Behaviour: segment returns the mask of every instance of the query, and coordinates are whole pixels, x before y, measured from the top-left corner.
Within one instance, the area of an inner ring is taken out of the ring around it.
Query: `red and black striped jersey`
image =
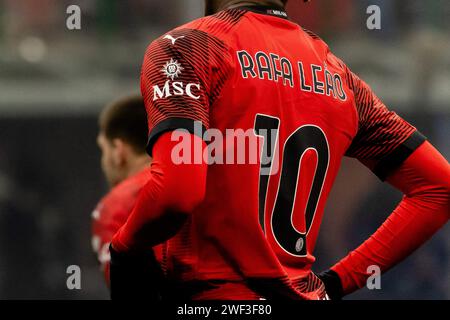
[[[237,279],[286,276],[300,278],[307,275],[314,260],[313,253],[326,201],[344,156],[356,157],[383,178],[410,155],[425,139],[414,128],[385,106],[365,83],[347,68],[320,38],[289,20],[283,9],[263,7],[241,7],[223,11],[176,28],[151,43],[146,52],[141,75],[141,88],[148,114],[149,132],[149,153],[161,133],[181,129],[202,136],[214,151],[207,156],[216,160],[208,166],[206,197],[180,232],[168,244],[168,268],[174,277],[183,280]],[[246,161],[235,161],[241,145],[248,147]],[[251,140],[257,140],[256,159],[252,161]],[[238,140],[242,132],[246,140]],[[219,132],[223,138],[218,141]]]

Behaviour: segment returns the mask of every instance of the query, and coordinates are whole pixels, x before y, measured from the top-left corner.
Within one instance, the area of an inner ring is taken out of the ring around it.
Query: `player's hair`
[[[142,97],[137,95],[131,95],[117,100],[106,106],[99,117],[99,123],[100,131],[104,134],[107,139],[112,140],[118,138],[123,140],[133,147],[133,149],[137,154],[141,154],[145,153],[147,142],[148,131],[147,118],[144,102]]]

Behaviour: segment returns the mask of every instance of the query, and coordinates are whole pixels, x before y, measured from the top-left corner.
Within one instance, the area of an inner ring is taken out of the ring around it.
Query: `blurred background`
[[[120,96],[139,91],[139,73],[145,47],[156,37],[180,24],[201,16],[204,0],[0,0],[0,299],[107,299],[108,295],[91,248],[90,229],[91,213],[99,199],[108,190],[99,166],[100,154],[96,147],[97,116],[104,104]],[[301,1],[291,0],[288,9],[291,19],[310,29],[327,41],[334,52],[367,81],[389,107],[414,124],[450,159],[450,2],[446,0],[314,0],[307,5]],[[353,160],[346,158],[330,199],[316,252],[317,259],[316,270],[328,267],[360,243],[381,224],[401,198],[400,194],[377,180],[369,171]],[[399,266],[382,277],[382,290],[363,289],[348,299],[450,299],[450,227],[447,226],[429,242]],[[366,27],[366,8],[373,3],[382,9],[382,29],[370,31]],[[66,268],[74,263],[82,269],[82,289],[69,291],[66,286]],[[78,5],[82,11],[81,30],[67,30],[66,25],[66,8],[72,4]]]

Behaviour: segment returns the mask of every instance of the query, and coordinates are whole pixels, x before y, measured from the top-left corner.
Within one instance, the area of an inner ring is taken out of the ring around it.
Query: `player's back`
[[[311,255],[318,227],[307,238],[302,234],[319,225],[326,197],[336,174],[340,161],[357,130],[356,112],[343,82],[344,70],[322,41],[282,16],[275,14],[265,14],[244,10],[228,13],[236,19],[227,25],[231,28],[225,32],[215,31],[215,24],[204,27],[207,33],[223,42],[224,50],[216,67],[224,73],[226,79],[213,103],[209,108],[209,128],[218,129],[223,136],[223,144],[210,144],[210,148],[215,148],[208,173],[207,194],[205,201],[193,218],[200,238],[199,256],[210,257],[215,253],[221,256],[226,253],[228,258],[247,276],[272,277],[278,269],[277,262],[267,249],[267,238],[272,249],[284,266],[292,265],[299,275],[305,274],[313,260]],[[231,272],[230,265],[217,266],[219,259],[208,258],[197,266],[201,274],[211,274],[223,269],[219,277]],[[265,156],[261,164],[262,150]],[[308,195],[310,204],[307,212]],[[243,15],[237,21],[237,14]]]
[[[358,129],[357,115],[351,91],[344,81],[346,71],[340,61],[331,54],[326,44],[316,36],[284,18],[282,13],[268,10],[264,13],[247,12],[230,37],[233,59],[233,79],[223,88],[221,97],[211,109],[211,127],[219,128],[222,132],[228,128],[242,128],[259,137],[261,150],[257,152],[248,143],[249,157],[255,152],[260,158],[257,164],[218,166],[217,175],[209,176],[219,195],[223,193],[216,181],[227,175],[229,194],[225,207],[218,198],[216,206],[223,210],[223,216],[228,217],[230,212],[238,212],[238,223],[245,212],[248,216],[248,221],[231,226],[229,234],[237,234],[230,239],[239,243],[244,252],[258,252],[252,248],[258,242],[245,244],[249,226],[258,221],[278,259],[291,276],[304,276],[314,260],[312,254],[327,197],[337,173],[340,162]],[[218,223],[216,230],[224,226]]]
[[[403,125],[377,101],[368,88],[351,74],[343,63],[330,52],[326,44],[317,37],[286,18],[286,13],[275,8],[253,7],[227,10],[210,17],[203,18],[169,32],[151,45],[147,52],[142,75],[142,88],[148,111],[150,130],[149,151],[161,132],[182,128],[202,136],[209,144],[207,153],[210,165],[208,169],[206,197],[179,234],[170,241],[167,254],[169,271],[173,271],[173,276],[182,280],[273,278],[288,274],[291,278],[307,276],[314,259],[312,255],[326,200],[339,168],[342,157],[354,146],[350,153],[383,155],[386,146],[376,146],[376,138],[382,134],[374,130],[365,141],[366,145],[375,144],[375,151],[360,148],[354,142],[362,120],[369,114],[379,121],[377,127],[384,127],[385,122],[399,127]],[[391,149],[404,141],[413,129],[405,125],[401,134],[393,135]],[[389,135],[387,124],[385,134]]]
[[[304,276],[313,260],[311,255],[326,198],[342,158],[357,130],[356,113],[343,80],[344,70],[338,60],[330,54],[328,48],[321,40],[285,18],[284,13],[265,8],[263,13],[240,9],[224,11],[215,16],[201,19],[173,31],[161,39],[171,42],[168,46],[178,48],[167,58],[166,75],[170,73],[168,65],[172,60],[178,69],[173,78],[187,87],[191,84],[194,118],[208,130],[204,137],[217,142],[211,142],[206,196],[205,200],[192,216],[191,220],[169,244],[168,263],[175,277],[185,280],[200,279],[238,279],[242,277],[277,277],[283,275],[287,267],[292,266],[291,275]],[[201,85],[206,87],[208,103],[196,105]],[[164,100],[164,89],[161,85],[152,97],[154,101]],[[181,62],[184,54],[189,54],[189,64]],[[215,132],[223,137],[215,137]]]
[[[357,116],[350,90],[344,82],[345,70],[320,39],[283,17],[283,13],[269,10],[269,14],[247,12],[236,27],[227,35],[230,48],[232,71],[231,79],[225,84],[217,101],[210,108],[210,126],[224,132],[228,129],[241,129],[249,135],[247,141],[252,141],[252,137],[259,137],[259,150],[250,142],[245,143],[242,132],[236,131],[234,136],[225,136],[225,157],[235,150],[234,162],[239,162],[239,152],[242,146],[246,146],[245,164],[227,164],[212,166],[208,173],[207,202],[204,211],[209,237],[218,237],[213,243],[220,245],[222,251],[230,250],[229,255],[242,258],[235,261],[246,274],[254,275],[264,269],[259,266],[267,262],[262,253],[265,249],[260,233],[262,229],[272,249],[291,276],[305,276],[314,260],[312,254],[326,199],[336,175],[342,158],[358,129]],[[234,138],[236,147],[227,145]],[[256,157],[260,159],[256,163],[251,161]],[[267,269],[266,277],[273,273]],[[214,207],[214,214],[208,215]]]

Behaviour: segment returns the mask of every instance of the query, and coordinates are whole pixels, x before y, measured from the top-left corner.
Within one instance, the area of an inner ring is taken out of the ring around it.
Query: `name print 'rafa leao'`
[[[340,75],[336,73],[331,73],[327,68],[326,62],[322,65],[310,64],[307,66],[301,61],[296,62],[298,69],[298,81],[295,81],[295,76],[293,64],[288,58],[272,53],[267,53],[260,51],[253,55],[249,54],[246,50],[237,51],[238,58],[242,73],[242,77],[246,79],[250,77],[277,82],[281,79],[284,86],[288,85],[294,89],[295,83],[299,83],[299,87],[301,91],[331,96],[342,101],[346,100],[347,96],[343,87],[343,83]]]

